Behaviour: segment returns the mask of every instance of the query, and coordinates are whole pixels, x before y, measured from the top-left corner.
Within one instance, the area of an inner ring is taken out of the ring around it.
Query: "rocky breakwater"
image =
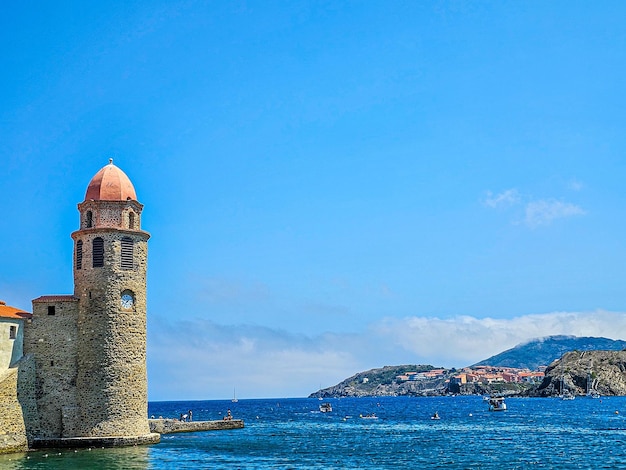
[[[152,433],[167,434],[173,433],[207,431],[218,430],[239,429],[244,427],[244,423],[242,419],[237,419],[213,421],[182,421],[174,419],[149,419],[150,430]]]
[[[603,396],[619,396],[626,395],[626,351],[574,351],[566,353],[559,359],[550,364],[545,373],[545,378],[539,386],[528,391],[525,395],[542,397],[557,396],[566,393],[577,395],[584,395],[588,393],[596,393]]]

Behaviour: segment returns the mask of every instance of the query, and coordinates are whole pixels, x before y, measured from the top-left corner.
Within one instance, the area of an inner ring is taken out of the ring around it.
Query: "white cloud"
[[[237,325],[225,326],[202,320],[189,320],[174,325],[163,323],[151,324],[148,345],[150,400],[228,398],[236,385],[240,397],[270,397],[303,396],[315,391],[321,382],[324,386],[332,385],[329,380],[337,382],[357,368],[351,348],[343,348],[341,343],[350,341],[350,336],[321,335],[313,337],[252,325]]]
[[[524,223],[529,226],[534,227],[551,223],[552,220],[586,214],[584,210],[578,206],[573,204],[554,200],[540,200],[528,203],[525,208],[525,214]]]
[[[567,187],[571,190],[576,191],[580,191],[584,188],[584,184],[575,178],[572,178],[568,183]]]
[[[175,325],[152,321],[149,331],[149,383],[151,400],[230,398],[234,386],[242,398],[305,396],[321,387],[331,386],[358,372],[383,365],[416,364],[422,363],[451,367],[467,366],[534,338],[560,334],[580,336],[600,336],[618,339],[626,338],[626,314],[596,310],[592,312],[560,312],[522,316],[510,319],[480,318],[462,316],[446,319],[427,317],[389,318],[373,323],[360,333],[308,336],[252,325],[220,325],[204,320],[183,321]]]
[[[600,336],[615,338],[626,338],[626,316],[622,313],[596,311],[579,313],[569,312],[560,312],[522,316],[509,319],[479,318],[464,316],[447,319],[420,317],[413,317],[402,319],[388,319],[375,326],[381,336],[393,341],[406,350],[424,358],[436,358],[447,365],[467,365],[481,360],[510,348],[529,339],[553,335]]]
[[[553,220],[587,214],[581,207],[574,204],[551,199],[531,200],[527,197],[522,197],[516,189],[509,189],[495,195],[491,192],[487,191],[487,195],[483,202],[485,206],[495,209],[501,209],[510,208],[521,204],[524,210],[523,216],[521,216],[521,223],[530,227],[534,227],[550,224]],[[574,180],[570,181],[570,189],[578,190],[582,188],[582,184]]]
[[[520,202],[521,199],[516,189],[508,189],[496,195],[494,195],[491,191],[487,191],[487,195],[484,201],[484,204],[492,208],[506,207],[514,205]]]

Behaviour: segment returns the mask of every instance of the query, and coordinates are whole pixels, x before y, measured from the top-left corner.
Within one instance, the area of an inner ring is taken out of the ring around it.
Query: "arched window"
[[[121,269],[133,269],[133,251],[134,249],[133,244],[133,240],[129,237],[124,237],[121,241]]]
[[[129,229],[134,230],[135,226],[135,214],[132,212],[130,212],[129,215]]]
[[[98,237],[93,240],[92,256],[93,258],[93,267],[103,267],[104,263],[104,243],[102,238]]]
[[[82,269],[82,262],[83,248],[83,244],[82,240],[78,240],[76,244],[76,256],[75,260],[76,264],[76,269],[78,270]]]
[[[91,228],[93,225],[93,216],[92,211],[87,211],[85,215],[86,217],[85,222],[86,228]]]

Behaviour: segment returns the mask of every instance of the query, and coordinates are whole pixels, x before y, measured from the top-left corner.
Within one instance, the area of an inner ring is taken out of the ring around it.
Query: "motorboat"
[[[437,411],[431,416],[431,420],[440,420],[440,417]]]
[[[489,400],[489,411],[506,411],[507,407],[507,406],[504,400],[504,397],[490,397]]]
[[[319,411],[323,413],[332,412],[332,407],[331,403],[326,402],[319,405]]]

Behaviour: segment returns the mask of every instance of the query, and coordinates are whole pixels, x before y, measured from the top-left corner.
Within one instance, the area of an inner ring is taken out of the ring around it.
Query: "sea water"
[[[246,421],[243,429],[162,435],[161,443],[155,445],[108,449],[50,450],[0,456],[0,469],[162,469],[232,468],[251,469],[316,469],[349,468],[372,469],[399,468],[494,469],[527,469],[626,468],[626,397],[580,398],[568,401],[551,398],[508,398],[505,412],[490,412],[486,401],[476,396],[451,397],[393,397],[329,399],[334,411],[321,414],[318,399],[267,399],[228,401],[151,402],[148,415],[176,418],[192,409],[194,420],[221,420],[230,408],[233,417]],[[375,415],[377,419],[363,419],[360,415]],[[440,420],[430,419],[437,410]]]

